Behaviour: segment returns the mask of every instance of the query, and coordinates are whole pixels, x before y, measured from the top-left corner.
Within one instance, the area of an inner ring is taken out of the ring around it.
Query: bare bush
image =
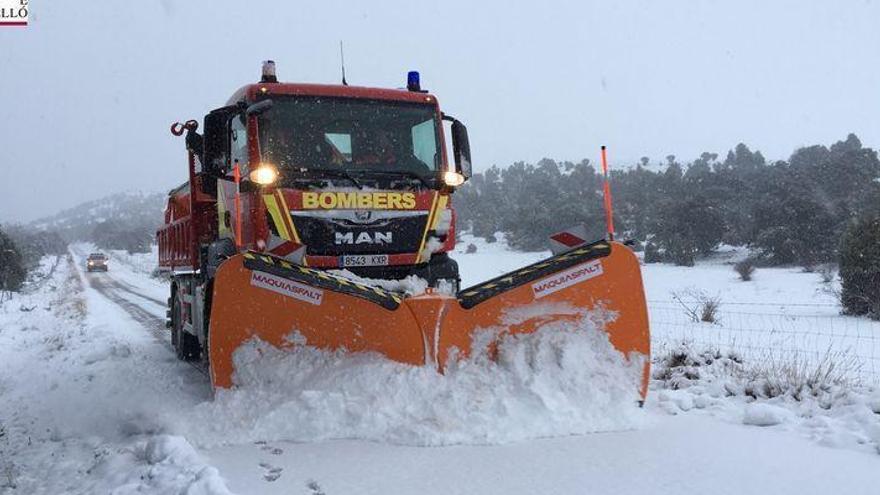
[[[752,276],[756,270],[756,268],[753,259],[747,258],[739,262],[734,265],[734,269],[737,273],[742,281],[752,281]]]
[[[808,361],[800,353],[794,352],[787,354],[770,353],[762,359],[754,361],[748,368],[746,376],[747,384],[744,390],[746,395],[756,398],[771,398],[781,396],[789,396],[798,401],[804,400],[808,396],[819,398],[828,398],[838,389],[848,389],[853,385],[851,377],[857,376],[861,365],[851,356],[844,352],[833,352],[829,349],[818,361]]]
[[[691,343],[686,342],[657,355],[654,360],[652,379],[662,382],[663,388],[674,389],[688,388],[698,382],[707,383],[716,382],[722,384],[727,395],[742,395],[756,399],[769,399],[777,397],[787,397],[797,401],[814,400],[821,407],[828,409],[849,391],[858,386],[858,381],[851,377],[857,376],[861,366],[854,357],[845,352],[833,352],[829,350],[817,360],[806,359],[801,352],[769,352],[762,356],[754,356],[744,359],[734,352],[710,348],[696,350]]]
[[[702,291],[688,290],[682,293],[673,292],[672,297],[685,310],[685,314],[694,322],[719,323],[720,319],[718,314],[721,304],[721,300],[719,295],[711,296]]]
[[[834,268],[830,265],[823,265],[819,268],[818,272],[823,283],[827,284],[832,282],[835,277]]]
[[[738,354],[731,352],[723,352],[719,349],[709,348],[698,351],[694,349],[691,343],[684,342],[677,346],[657,354],[653,360],[652,373],[652,378],[663,382],[664,387],[675,390],[687,387],[697,381],[706,379],[711,380],[713,376],[737,377],[743,374],[742,368],[743,364],[742,359]]]

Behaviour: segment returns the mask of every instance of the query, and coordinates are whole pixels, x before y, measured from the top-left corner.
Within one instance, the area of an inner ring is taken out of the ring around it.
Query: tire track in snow
[[[167,302],[152,297],[137,291],[138,288],[126,282],[110,278],[108,280],[113,287],[138,297],[163,308],[163,309],[167,307]]]
[[[166,344],[170,345],[170,340],[163,320],[147,310],[122,296],[116,291],[119,290],[137,295],[134,291],[124,289],[118,286],[114,281],[93,275],[87,274],[87,279],[91,287],[114,303],[122,308],[138,322],[152,333],[157,339]]]
[[[92,288],[125,311],[154,336],[159,342],[173,353],[175,352],[170,339],[170,334],[165,325],[165,320],[155,315],[141,306],[124,297],[120,292],[132,294],[158,305],[165,305],[149,297],[123,286],[117,281],[110,278],[86,274],[86,278]],[[204,362],[196,362],[184,361],[207,378],[209,372]]]

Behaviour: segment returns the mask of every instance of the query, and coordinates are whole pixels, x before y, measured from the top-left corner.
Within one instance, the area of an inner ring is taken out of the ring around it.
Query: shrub
[[[700,311],[700,321],[710,323],[716,323],[719,321],[717,314],[720,307],[720,298],[716,296],[717,297],[709,297],[701,302]]]
[[[830,349],[817,361],[806,360],[800,353],[795,351],[788,353],[768,353],[761,359],[755,359],[746,374],[747,385],[744,390],[745,395],[755,398],[770,398],[782,396],[789,396],[798,401],[804,400],[808,396],[820,398],[834,392],[835,388],[849,388],[852,384],[849,378],[860,367],[854,358],[846,353],[832,353]]]
[[[734,269],[737,273],[742,281],[752,281],[752,276],[756,269],[753,259],[748,258],[739,262],[734,265]]]
[[[472,254],[477,252],[477,247],[475,244],[471,243],[467,245],[466,249],[466,253],[468,254]]]
[[[27,274],[22,257],[18,248],[14,242],[0,229],[0,293],[5,292],[14,292],[19,290],[24,282]]]
[[[795,351],[768,352],[763,355],[752,355],[746,361],[735,352],[709,348],[697,350],[691,341],[658,352],[654,358],[652,378],[662,382],[662,387],[675,390],[691,387],[697,382],[721,384],[726,395],[742,395],[756,399],[769,399],[777,397],[789,397],[797,401],[817,400],[820,406],[828,408],[857,383],[850,378],[859,368],[858,364],[850,354],[829,351],[815,360],[808,360]]]
[[[720,296],[709,296],[701,291],[688,290],[683,294],[673,292],[671,297],[684,308],[686,314],[693,322],[719,323],[720,319],[718,313],[721,303]]]
[[[132,228],[124,226],[112,221],[107,221],[97,225],[93,230],[92,235],[92,240],[99,248],[107,250],[124,250],[130,253],[138,253],[149,252],[150,249],[151,237],[150,231],[143,227]]]
[[[845,314],[856,315],[865,315],[875,319],[880,319],[880,215],[861,219],[850,226],[842,239],[840,253],[841,302]]]
[[[650,241],[646,243],[644,253],[644,263],[657,263],[662,261],[661,255],[657,245]]]

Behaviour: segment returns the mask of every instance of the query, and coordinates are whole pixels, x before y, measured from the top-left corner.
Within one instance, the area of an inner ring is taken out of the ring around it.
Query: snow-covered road
[[[196,435],[196,421],[208,423],[216,412],[218,424],[233,424],[236,418],[211,402],[208,379],[192,367],[174,360],[164,322],[164,285],[119,262],[108,273],[82,274],[82,251],[74,251],[70,261],[52,275],[51,290],[40,290],[0,308],[0,462],[0,493],[237,493],[242,494],[463,493],[634,493],[670,493],[876,494],[880,486],[880,455],[867,449],[825,447],[793,428],[747,426],[726,416],[684,407],[669,414],[676,399],[654,390],[639,418],[628,430],[504,442],[492,445],[454,445],[438,447],[393,444],[349,438],[302,442],[279,437],[223,444],[221,430],[207,442],[204,428]],[[19,305],[40,310],[19,311]]]
[[[321,488],[312,493],[341,494],[433,493],[442,494],[710,494],[874,494],[880,481],[880,458],[849,451],[824,448],[789,434],[722,423],[710,418],[694,416],[665,416],[652,414],[652,421],[639,430],[535,440],[506,445],[429,448],[390,445],[346,440],[299,444],[276,442],[265,445],[239,445],[209,450],[206,454],[227,480],[229,488],[236,493],[261,493],[270,494],[311,493],[303,488],[312,483]],[[264,481],[273,468],[282,476],[274,483]]]

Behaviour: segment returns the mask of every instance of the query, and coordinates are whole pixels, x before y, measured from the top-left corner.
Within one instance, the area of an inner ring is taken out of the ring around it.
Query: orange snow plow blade
[[[644,366],[639,394],[644,400],[648,384],[650,344],[647,311],[638,260],[633,253],[623,244],[603,241],[574,249],[459,292],[456,296],[431,294],[408,297],[261,254],[247,252],[223,262],[216,275],[209,330],[209,355],[212,383],[216,389],[234,386],[234,351],[255,337],[280,348],[301,344],[329,350],[370,351],[402,363],[435,366],[442,371],[445,362],[454,355],[462,358],[470,353],[474,335],[481,330],[496,330],[501,335],[533,332],[547,323],[570,322],[574,325],[588,313],[604,315],[604,328],[612,345],[629,358],[644,358]]]

